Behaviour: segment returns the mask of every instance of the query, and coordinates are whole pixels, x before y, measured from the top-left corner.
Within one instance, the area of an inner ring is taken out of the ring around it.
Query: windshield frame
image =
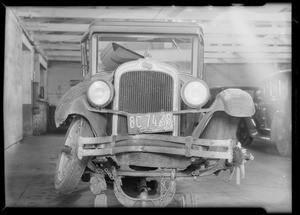
[[[183,74],[191,75],[195,77],[200,77],[201,79],[203,68],[203,39],[199,39],[200,35],[194,34],[172,34],[142,33],[115,33],[117,32],[108,33],[110,32],[100,33],[97,32],[92,35],[91,43],[92,47],[90,50],[91,54],[91,60],[90,58],[92,65],[91,64],[92,73],[93,75],[97,73],[98,59],[98,39],[99,35],[100,37],[104,35],[116,35],[114,36],[122,35],[131,37],[138,36],[151,36],[175,38],[180,37],[189,37],[192,39],[191,56],[191,72],[189,73],[185,73]],[[151,55],[151,51],[150,49],[150,53]],[[202,56],[202,60],[201,62],[201,58]]]

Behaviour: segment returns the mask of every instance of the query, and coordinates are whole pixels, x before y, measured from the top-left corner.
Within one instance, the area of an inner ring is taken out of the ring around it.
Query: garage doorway
[[[47,86],[46,81],[47,83],[47,71],[46,66],[45,68],[43,64],[38,61],[37,71],[36,71],[38,74],[37,78],[38,82],[33,82],[33,105],[34,103],[33,112],[33,134],[36,135],[46,134],[47,132],[47,125],[48,115],[49,109],[48,111],[49,106],[47,100],[47,92],[46,90]]]

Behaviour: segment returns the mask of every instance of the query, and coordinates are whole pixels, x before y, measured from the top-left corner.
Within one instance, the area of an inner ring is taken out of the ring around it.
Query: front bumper
[[[196,139],[190,136],[184,137],[170,136],[154,134],[142,134],[140,135],[115,135],[104,137],[79,137],[79,140],[77,153],[79,160],[86,156],[112,156],[123,153],[139,152],[178,155],[188,157],[197,157],[217,159],[228,159],[230,162],[233,158],[233,149],[236,144],[232,139],[224,140]]]

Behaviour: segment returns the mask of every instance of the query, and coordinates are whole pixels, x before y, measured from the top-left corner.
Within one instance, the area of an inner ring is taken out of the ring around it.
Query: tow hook
[[[236,174],[236,182],[238,186],[240,183],[240,178],[245,178],[245,163],[250,160],[254,160],[254,156],[250,153],[247,153],[246,149],[241,147],[241,145],[239,141],[236,146],[233,149],[233,157],[232,162],[229,163],[229,167],[230,171],[229,180],[231,180],[235,172]]]

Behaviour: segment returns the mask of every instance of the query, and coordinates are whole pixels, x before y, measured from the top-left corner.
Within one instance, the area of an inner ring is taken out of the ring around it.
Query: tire
[[[279,155],[284,156],[291,156],[291,134],[290,123],[282,116],[276,116],[273,121],[271,127],[271,139],[274,143],[275,141],[277,151]]]
[[[247,124],[244,118],[242,118],[239,123],[237,130],[236,137],[237,135],[237,139],[241,144],[241,145],[245,146],[249,146],[252,142],[253,141],[253,137],[251,137],[250,132],[249,132]]]
[[[82,160],[79,160],[77,153],[78,140],[79,136],[90,137],[94,136],[90,126],[86,119],[80,116],[76,116],[69,127],[68,131],[65,138],[64,144],[72,148],[71,152],[68,156],[65,152],[60,152],[59,158],[57,163],[54,181],[55,188],[59,194],[63,194],[64,195],[72,193],[75,188],[79,182],[89,159],[88,157],[83,157]]]
[[[237,139],[236,135],[238,123],[239,118],[230,116],[225,113],[225,112],[220,111],[215,113],[214,114],[208,124],[201,135],[200,134],[200,138],[215,139],[220,139],[218,140],[227,139],[232,139],[236,140]]]
[[[220,111],[215,113],[214,114],[208,124],[201,135],[200,134],[200,138],[208,139],[223,140],[231,139],[235,140],[237,139],[236,135],[239,118],[230,116],[225,113],[225,112]],[[223,151],[227,149],[221,149],[217,147],[212,146],[207,149],[210,151]],[[221,159],[217,159],[219,160],[213,160],[209,161],[209,165],[213,165]]]

